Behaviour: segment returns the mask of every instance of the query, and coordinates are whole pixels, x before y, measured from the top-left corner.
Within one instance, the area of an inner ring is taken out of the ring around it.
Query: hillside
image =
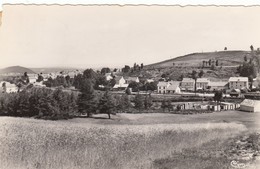
[[[0,69],[0,74],[14,73],[17,74],[19,73],[22,74],[25,72],[27,72],[29,74],[36,73],[30,69],[26,68],[27,67],[15,66],[10,66],[12,67],[3,68],[5,69]]]
[[[243,62],[243,59],[245,55],[249,53],[248,51],[221,51],[219,52],[214,52],[198,53],[194,53],[178,57],[160,62],[152,64],[145,66],[146,69],[172,67],[174,62],[175,67],[176,66],[186,67],[188,66],[195,67],[202,66],[202,62],[204,61],[208,61],[210,59],[214,59],[219,61],[219,65],[226,66],[236,66]]]
[[[204,73],[203,77],[208,78],[213,81],[217,81],[221,80],[226,81],[229,77],[234,76],[238,76],[237,70],[237,66],[244,62],[244,56],[247,55],[248,59],[251,57],[249,51],[222,51],[218,52],[194,53],[178,57],[160,62],[144,66],[143,70],[127,74],[127,76],[137,76],[147,78],[153,78],[158,81],[164,73],[168,77],[173,80],[181,80],[180,76],[186,77],[190,77],[193,70],[198,72],[203,71]],[[202,67],[204,61],[208,61],[210,60],[218,60],[218,65],[213,71],[209,65]]]

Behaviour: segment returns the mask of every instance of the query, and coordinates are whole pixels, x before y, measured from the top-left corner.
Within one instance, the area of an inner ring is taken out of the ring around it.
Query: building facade
[[[230,77],[229,80],[229,89],[248,89],[249,85],[248,84],[248,77]]]
[[[195,91],[194,90],[195,84],[195,80],[191,78],[183,78],[182,82],[181,83],[181,90]]]
[[[205,78],[198,78],[196,84],[196,89],[198,90],[199,89],[206,90],[208,88],[210,81],[209,79]]]

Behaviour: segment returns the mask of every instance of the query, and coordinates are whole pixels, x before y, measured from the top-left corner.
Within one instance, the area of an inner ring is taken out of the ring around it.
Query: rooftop
[[[182,82],[195,82],[195,80],[191,78],[183,78]]]
[[[218,86],[216,87],[221,86],[225,86],[229,83],[227,82],[211,82],[210,81],[209,86]]]
[[[231,77],[230,76],[229,81],[248,81],[248,77]]]
[[[180,82],[178,81],[171,81],[169,82],[170,86],[166,89],[169,90],[176,90],[176,88],[180,86]]]
[[[169,83],[168,82],[160,81],[159,82],[157,86],[164,87],[168,86]]]
[[[210,80],[206,78],[199,78],[198,77],[197,82],[210,82]]]

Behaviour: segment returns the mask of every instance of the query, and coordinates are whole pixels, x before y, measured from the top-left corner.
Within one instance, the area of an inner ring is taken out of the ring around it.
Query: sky
[[[131,66],[135,63],[141,63],[148,64],[195,52],[208,52],[221,51],[226,47],[230,50],[249,50],[249,46],[260,47],[260,22],[259,24],[260,7],[211,7],[147,6],[78,6],[65,5],[61,6],[57,5],[13,5],[18,3],[14,1],[12,5],[4,5],[2,20],[2,24],[0,27],[0,68],[16,65],[28,67],[78,67],[82,68],[91,67],[95,68],[107,66],[112,67],[122,67],[127,64]],[[68,4],[64,0],[63,3]]]

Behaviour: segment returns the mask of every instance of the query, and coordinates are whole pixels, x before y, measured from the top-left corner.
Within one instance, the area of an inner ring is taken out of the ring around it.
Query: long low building
[[[245,99],[245,100],[241,102],[240,106],[240,110],[242,111],[253,112],[260,112],[260,102],[259,100],[255,100]]]

